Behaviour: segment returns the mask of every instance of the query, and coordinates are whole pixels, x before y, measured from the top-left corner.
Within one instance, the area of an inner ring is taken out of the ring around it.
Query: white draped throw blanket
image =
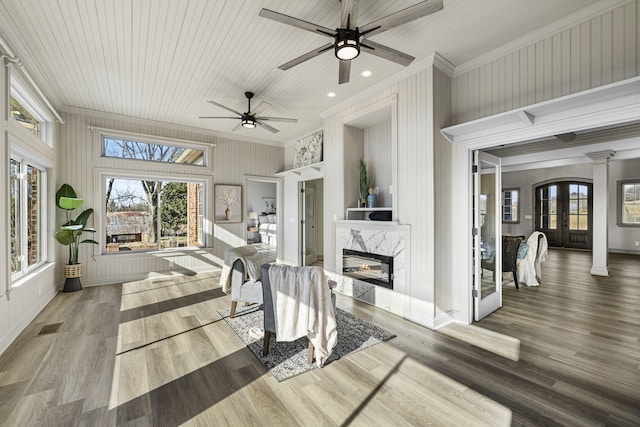
[[[517,259],[517,275],[519,283],[524,283],[528,286],[540,286],[538,281],[541,276],[541,271],[540,262],[546,261],[548,245],[546,237],[543,233],[535,231],[527,240],[526,243],[528,247],[525,259]],[[538,239],[540,235],[542,238]]]
[[[335,315],[331,299],[331,291],[328,285],[323,269],[319,267],[300,267],[281,265],[272,265],[269,270],[269,276],[273,300],[277,341],[293,341],[307,335],[314,347],[317,367],[322,367],[337,343],[337,327]]]
[[[250,246],[241,246],[243,247],[231,248],[225,251],[225,259],[220,278],[220,284],[223,292],[227,294],[231,291],[231,271],[234,262],[239,259],[244,264],[245,272],[249,280],[255,281],[259,280],[260,269],[262,262],[262,256],[258,253],[254,247]]]

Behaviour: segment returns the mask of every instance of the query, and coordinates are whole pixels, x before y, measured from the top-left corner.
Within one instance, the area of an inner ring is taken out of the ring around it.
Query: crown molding
[[[209,136],[243,142],[253,143],[283,148],[283,144],[279,142],[275,142],[271,141],[214,131],[206,129],[158,121],[110,113],[74,107],[63,106],[59,108],[61,112],[94,118],[112,120],[124,122],[132,124],[144,125],[170,130],[194,133]]]
[[[628,3],[633,3],[638,0],[600,0],[586,7],[526,34],[500,46],[484,54],[456,66],[453,77],[463,74],[476,68],[494,61],[505,56],[570,28],[578,24],[582,23]]]
[[[319,114],[322,118],[326,118],[341,111],[355,103],[373,95],[389,86],[396,83],[430,67],[434,67],[446,73],[447,75],[452,76],[452,72],[454,68],[452,64],[436,52],[426,57],[413,63],[405,68],[363,91],[322,112]]]

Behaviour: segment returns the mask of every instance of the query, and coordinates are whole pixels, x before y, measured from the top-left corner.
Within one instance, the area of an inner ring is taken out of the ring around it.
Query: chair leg
[[[263,356],[265,356],[265,358],[268,354],[269,345],[271,336],[271,332],[265,330],[264,333],[263,352]]]
[[[312,364],[313,363],[314,355],[314,347],[311,341],[309,339],[308,357],[308,364]]]
[[[237,301],[232,301],[231,306],[229,317],[229,318],[233,318],[234,317],[237,305]]]
[[[516,271],[511,272],[513,273],[514,281],[516,289],[519,289],[518,278],[517,280],[517,275]]]

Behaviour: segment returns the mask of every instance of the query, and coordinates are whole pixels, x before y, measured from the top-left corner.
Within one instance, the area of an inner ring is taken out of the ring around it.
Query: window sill
[[[115,257],[125,257],[128,259],[141,259],[151,257],[169,257],[178,255],[182,252],[187,253],[194,253],[199,251],[203,253],[210,253],[214,250],[210,247],[181,247],[177,248],[168,248],[159,250],[139,251],[122,251],[107,253],[93,256],[94,261],[98,261],[108,259],[112,259]]]
[[[55,262],[46,262],[42,264],[42,265],[30,272],[29,272],[23,276],[18,277],[18,278],[11,282],[11,289],[17,288],[35,279],[40,275],[49,270],[55,268]]]

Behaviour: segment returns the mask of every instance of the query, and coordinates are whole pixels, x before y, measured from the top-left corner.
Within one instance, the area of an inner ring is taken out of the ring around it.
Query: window
[[[519,188],[511,188],[509,189],[504,189],[502,192],[502,219],[503,223],[519,223]]]
[[[204,166],[204,151],[200,149],[184,147],[183,146],[137,141],[131,140],[124,138],[117,138],[109,136],[103,136],[102,145],[102,152],[104,157],[109,157],[147,161],[165,163],[178,163]]]
[[[587,185],[571,184],[569,186],[569,230],[580,230],[585,231],[589,229],[588,223],[589,215],[588,203],[589,189]]]
[[[38,138],[41,138],[41,123],[13,96],[10,97],[11,110],[11,114],[14,119],[21,125],[30,131],[34,135]]]
[[[19,160],[12,157],[10,161],[10,212],[11,268],[12,278],[22,276],[43,262],[44,246],[43,232],[47,229],[44,224],[45,200],[43,191],[46,187],[45,183],[46,175],[45,171],[23,160]]]
[[[538,212],[540,216],[539,221],[539,227],[543,229],[550,229],[554,230],[557,229],[557,205],[558,187],[555,183],[551,185],[547,185],[540,188],[538,198],[540,205],[538,208]]]
[[[202,228],[202,221],[204,201],[204,182],[154,178],[109,176],[104,178],[105,214],[104,228],[106,236],[106,245],[103,252],[109,253],[127,251],[144,251],[182,247],[204,247]]]
[[[627,181],[618,181],[618,226],[635,227],[640,227],[640,180],[631,180]]]

